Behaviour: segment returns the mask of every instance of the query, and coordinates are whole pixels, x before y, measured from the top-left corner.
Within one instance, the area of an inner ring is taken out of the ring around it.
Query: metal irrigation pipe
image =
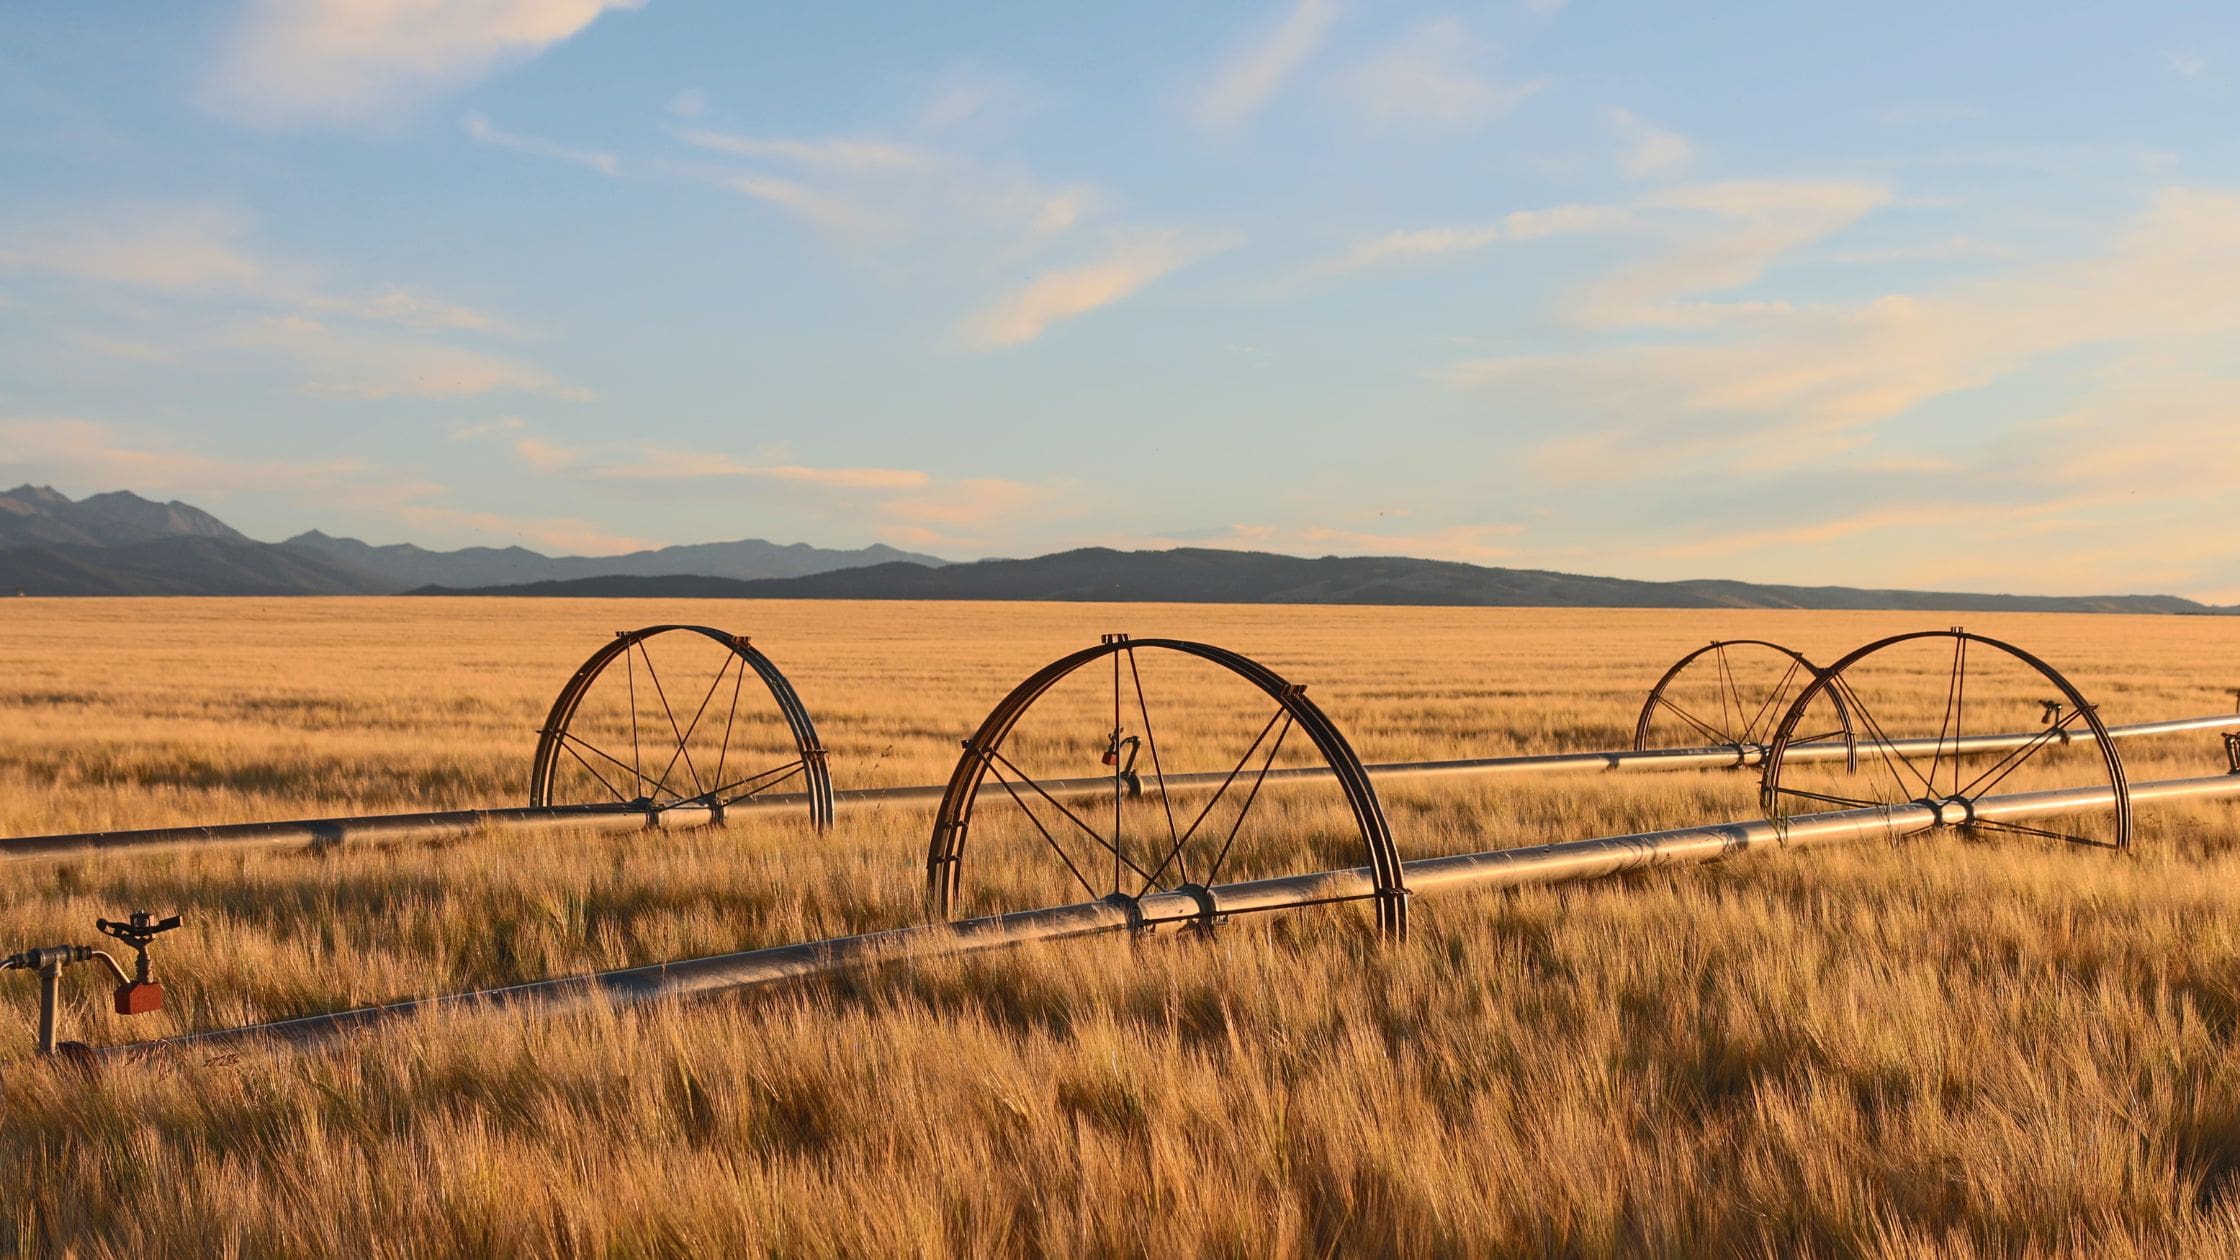
[[[255,1044],[314,1045],[374,1026],[443,1011],[508,1009],[550,1011],[607,1003],[625,1005],[709,994],[898,960],[948,957],[1016,945],[1171,924],[1209,923],[1219,916],[1365,899],[1376,893],[1375,873],[1367,866],[1083,903],[682,960],[103,1048],[95,1054],[110,1059],[180,1050],[220,1050]],[[1412,860],[1403,865],[1407,888],[1415,896],[1568,882],[1663,866],[1710,863],[1766,847],[1813,846],[1901,837],[1969,820],[2006,821],[2107,809],[2114,803],[2112,789],[2101,787],[2020,793],[1978,799],[1839,811],[1775,821],[1736,822]],[[2131,784],[2132,802],[2240,798],[2240,773]]]
[[[0,838],[0,861],[65,856],[91,852],[231,844],[338,844],[346,841],[431,839],[494,828],[569,829],[619,832],[722,824],[735,814],[800,810],[806,793],[760,795],[719,808],[694,803],[651,810],[631,803],[517,807],[143,829]],[[1767,749],[1755,744],[1715,748],[1602,751],[1375,764],[1365,767],[1374,781],[1469,775],[1700,769],[1758,766]],[[2240,714],[2222,714],[2110,727],[2109,736],[2121,739],[2240,727]],[[840,808],[941,800],[946,788],[934,785],[843,790],[832,794]],[[2042,738],[2042,731],[1943,740],[1945,754],[2010,751]],[[1044,781],[1041,786],[1059,798],[1110,797],[1113,780],[1105,777]],[[1849,745],[1834,741],[1792,746],[1785,756],[1789,762],[1842,760],[1852,754]],[[1166,788],[1196,791],[1220,786],[1224,773],[1166,774]],[[1921,738],[1857,742],[1860,751],[1883,747],[1899,752],[1928,753],[1938,746],[1937,739]],[[1327,779],[1328,767],[1271,769],[1268,782]],[[2090,731],[2065,730],[2047,743],[2059,745],[2092,740]]]

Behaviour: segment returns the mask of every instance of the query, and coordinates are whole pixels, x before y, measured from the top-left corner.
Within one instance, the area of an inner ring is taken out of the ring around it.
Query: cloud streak
[[[1196,114],[1202,125],[1218,130],[1239,127],[1264,107],[1292,74],[1322,47],[1339,13],[1335,0],[1297,0],[1279,23],[1235,52],[1216,74],[1197,102]]]
[[[1475,68],[1493,59],[1455,18],[1426,19],[1408,29],[1358,66],[1345,79],[1354,100],[1367,116],[1380,123],[1443,127],[1467,126],[1507,113],[1549,85],[1545,78],[1514,84],[1500,82]]]
[[[1694,146],[1683,134],[1652,124],[1624,108],[1612,107],[1608,112],[1608,120],[1621,141],[1617,159],[1620,170],[1629,178],[1640,180],[1679,174],[1693,163]]]
[[[1121,241],[1097,261],[1045,271],[967,320],[961,330],[965,344],[980,350],[1006,349],[1035,341],[1056,325],[1129,298],[1159,279],[1234,243],[1231,238],[1194,238],[1178,231],[1143,233]]]
[[[198,98],[205,107],[239,122],[274,128],[362,123],[389,119],[421,100],[452,91],[486,75],[501,64],[528,59],[580,33],[606,11],[638,8],[644,0],[247,0],[228,35],[219,61],[205,77]]]
[[[805,465],[747,462],[722,454],[655,448],[630,463],[605,465],[587,470],[587,475],[605,479],[644,481],[690,481],[720,479],[766,480],[847,489],[914,489],[926,486],[932,478],[918,470],[866,467],[813,467]]]
[[[1573,204],[1538,210],[1513,212],[1494,222],[1398,230],[1361,241],[1341,254],[1310,266],[1309,276],[1332,275],[1425,258],[1473,252],[1501,240],[1521,242],[1574,234],[1623,230],[1636,222],[1633,213],[1621,207]]]
[[[924,170],[935,164],[933,154],[915,146],[864,137],[832,137],[812,139],[750,136],[699,129],[684,129],[677,132],[678,138],[698,148],[727,155],[784,161],[812,168],[852,174]]]
[[[480,143],[531,155],[549,158],[577,165],[610,177],[620,174],[620,160],[611,153],[573,148],[545,139],[516,134],[496,127],[483,114],[471,112],[462,117],[462,129],[473,139]]]

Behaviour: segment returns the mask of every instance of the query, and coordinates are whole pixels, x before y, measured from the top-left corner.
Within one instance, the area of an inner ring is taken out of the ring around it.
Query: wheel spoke
[[[759,796],[799,777],[806,771],[806,763],[797,760],[788,767],[779,767],[786,772],[778,777],[761,783],[749,790],[727,799],[719,799],[718,803],[725,807]],[[771,775],[777,771],[763,772]]]
[[[1247,816],[1250,812],[1287,735],[1294,724],[1287,710],[1284,722],[1261,765],[1250,790],[1219,851],[1213,860],[1206,879],[1209,884],[1216,878]]]
[[[2039,751],[2057,741],[2067,730],[2070,724],[2081,716],[2081,711],[2072,711],[2069,715],[2050,725],[2024,745],[2008,753],[1961,792],[1955,794],[1971,797],[1987,794]]]
[[[1777,786],[1776,791],[1785,794],[1823,803],[1839,805],[1848,808],[1888,808],[1890,803],[1869,801],[1818,793],[1789,787]]]
[[[1287,717],[1287,712],[1279,708],[1247,748],[1237,764],[1227,775],[1187,830],[1183,833],[1168,856],[1145,881],[1144,888],[1147,892],[1157,879],[1184,849],[1226,793],[1279,722]]]
[[[1723,642],[1716,648],[1716,660],[1721,689],[1720,699],[1724,728],[1728,733],[1726,742],[1740,742],[1733,732],[1739,723],[1741,705],[1738,690],[1735,685],[1725,646]]]
[[[990,763],[989,770],[1021,811],[1026,816],[1049,846],[1058,856],[1092,899],[1098,896],[1095,887],[1082,873],[1079,868],[999,769]]]
[[[642,786],[646,781],[642,767],[643,761],[640,747],[639,718],[634,676],[635,655],[627,647],[624,652],[628,690],[632,749],[632,773]]]
[[[657,670],[641,639],[636,647],[648,666],[649,679],[663,708],[668,725],[677,739],[678,753],[682,758],[693,781],[696,796],[702,794],[703,788],[690,756],[686,738],[666,697],[665,690],[659,678]],[[667,790],[667,769],[660,780],[662,789]],[[677,758],[673,756],[669,765],[673,768]]]
[[[1947,699],[1939,732],[1934,747],[1932,765],[1929,775],[1930,794],[1935,795],[1935,784],[1943,766],[1946,743],[1952,732],[1956,699],[1960,691],[1966,640],[1964,636],[1955,635],[1953,660],[1948,685]],[[1955,750],[1955,773],[1957,776],[1957,750]]]
[[[1130,672],[1138,702],[1139,710],[1145,729],[1145,739],[1153,764],[1161,802],[1169,830],[1170,844],[1176,844],[1179,837],[1171,799],[1167,792],[1160,752],[1137,665],[1133,645],[1127,649]],[[1190,882],[1186,856],[1180,853],[1177,845],[1178,872],[1183,883]]]
[[[716,769],[712,777],[720,783],[723,779],[724,768],[733,732],[746,669],[743,660],[734,678],[734,688],[730,701]],[[739,659],[735,651],[733,659]]]
[[[622,770],[635,775],[641,788],[649,782],[641,772],[568,730],[563,730],[558,734],[564,747],[580,747],[598,756]]]
[[[1121,712],[1120,653],[1115,651],[1112,655],[1112,707],[1113,723],[1110,748],[1113,761],[1113,826],[1112,847],[1114,855],[1112,891],[1118,893],[1121,887],[1121,865],[1124,846],[1123,795],[1123,769],[1121,755]]]
[[[1976,819],[1965,825],[1969,830],[1985,830],[2038,837],[2064,842],[2102,847],[2112,847],[2111,842],[2002,820]]]
[[[595,767],[587,760],[569,743],[565,731],[559,745],[581,765],[620,803],[628,803],[631,798],[627,797],[618,789]]]
[[[1754,743],[1761,726],[1774,716],[1786,711],[1785,706],[1777,709],[1775,703],[1786,695],[1789,685],[1797,673],[1800,664],[1792,657],[1788,667],[1744,730],[1744,742]]]
[[[732,800],[744,799],[768,789],[772,784],[759,782],[773,776],[782,775],[788,777],[804,767],[804,761],[797,759],[737,780],[711,790],[698,799],[730,803],[723,800],[726,794],[749,785],[758,785]]]
[[[727,657],[703,697],[691,720],[683,727],[677,752],[673,754],[661,777],[664,786],[680,754],[684,754],[720,684],[734,663],[741,663],[741,679],[745,668],[735,654]],[[705,798],[710,794],[701,787],[695,774],[695,799]],[[721,782],[719,773],[715,780]]]
[[[1898,795],[1912,800],[1914,794],[1897,770],[1901,766],[1920,784],[1922,795],[1934,795],[1934,789],[1912,760],[1901,752],[1870,709],[1847,682],[1838,676],[1835,681],[1854,717],[1867,727],[1870,739],[1891,777]]]
[[[1961,765],[1960,749],[1965,727],[1966,660],[1969,640],[1963,635],[1960,639],[1960,658],[1954,704],[1954,732],[1952,766],[1953,771],[1954,795],[1959,796]]]
[[[1692,726],[1715,746],[1724,746],[1734,741],[1727,739],[1724,733],[1702,721],[1670,699],[1660,694],[1656,702],[1670,710]]]
[[[1022,771],[999,751],[991,750],[985,755],[992,763],[997,762],[1010,769],[1017,779],[1058,809],[1094,842],[1112,853],[1116,861],[1121,862],[1141,876],[1145,874],[1143,870],[1126,857],[1115,845],[1049,792],[1031,776]]]

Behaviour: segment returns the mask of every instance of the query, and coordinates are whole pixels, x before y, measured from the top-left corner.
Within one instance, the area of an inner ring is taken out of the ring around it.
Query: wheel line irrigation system
[[[2240,714],[2216,714],[2114,727],[2052,666],[2011,644],[1957,629],[1892,636],[1861,647],[1823,670],[1784,646],[1753,640],[1719,641],[1685,656],[1652,687],[1627,750],[1365,765],[1305,690],[1249,658],[1208,644],[1112,635],[1029,676],[968,737],[947,785],[835,791],[809,712],[782,673],[743,637],[699,626],[657,626],[619,633],[568,680],[539,735],[529,806],[0,839],[0,860],[242,844],[313,844],[444,836],[496,827],[618,831],[728,824],[782,811],[805,812],[820,831],[842,810],[938,801],[926,864],[932,923],[84,1050],[80,1061],[255,1044],[306,1046],[445,1009],[549,1010],[672,999],[766,984],[901,959],[941,957],[1039,941],[1216,923],[1230,916],[1366,900],[1388,938],[1406,935],[1410,903],[1419,897],[1582,880],[1647,868],[1725,860],[1754,850],[1893,839],[1946,827],[2128,847],[2134,804],[2240,797]],[[1757,769],[1766,818],[1402,861],[1373,784],[1418,777],[1718,768]],[[1275,703],[1276,713],[1233,770],[1166,774],[1136,665],[1139,651],[1180,655],[1234,675]],[[1335,782],[1361,835],[1360,865],[1272,878],[1216,882],[1220,868],[1263,787]],[[991,801],[1024,813],[1081,885],[1085,898],[1072,904],[953,919],[975,805],[991,779],[1002,789]],[[1004,751],[1006,740],[1035,703],[1067,678],[1110,663],[1114,694],[1108,777],[1032,779]],[[1944,723],[1935,736],[1890,737],[1851,680],[1857,666],[1889,650],[1952,643]],[[1207,797],[1199,823],[1232,791],[1242,801],[1227,841],[1193,873],[1174,809],[1166,807],[1172,849],[1135,862],[1119,839],[1122,799]],[[2052,692],[2040,730],[1964,734],[1970,653],[2037,676]],[[2231,771],[2197,778],[2128,783],[2118,742],[2199,731],[2224,731]],[[775,703],[794,756],[741,779],[726,776],[743,681],[751,671]],[[620,664],[626,673],[634,744],[628,763],[573,729],[588,694]],[[2102,769],[2088,785],[2002,794],[1990,790],[2040,751],[2089,743]],[[697,708],[679,679],[661,680],[647,644],[669,634],[727,649]],[[0,968],[36,969],[43,979],[42,1053],[54,1050],[54,997],[61,966],[107,956],[73,944],[0,957]],[[1795,787],[1796,766],[1834,762],[1882,769],[1894,791],[1842,797]],[[1111,859],[1110,888],[1083,871],[1037,815],[1053,811],[1083,828]],[[657,772],[638,746],[639,662],[677,745]],[[703,776],[690,743],[728,682],[730,707],[716,764]],[[1744,651],[1771,654],[1783,673],[1766,695],[1745,694],[1729,656]],[[1710,676],[1723,717],[1681,706],[1671,689],[1692,668]],[[1707,740],[1704,747],[1649,749],[1652,720],[1668,711]],[[561,800],[562,755],[581,765],[613,800]],[[142,943],[138,982],[117,990],[121,1015],[160,1007]],[[1275,768],[1276,752],[1296,729],[1320,764]],[[1114,830],[1106,837],[1067,804],[1111,800]],[[1123,677],[1133,677],[1142,734],[1124,735]],[[2049,824],[2085,816],[2109,820],[2099,832],[2064,833]],[[1962,761],[1995,756],[1990,768],[1967,780]],[[1153,769],[1148,781],[1136,768],[1146,744]],[[1801,736],[1800,728],[1833,720],[1833,728]]]

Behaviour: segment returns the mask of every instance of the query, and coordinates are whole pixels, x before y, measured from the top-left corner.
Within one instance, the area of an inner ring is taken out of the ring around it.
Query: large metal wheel
[[[811,823],[821,832],[833,821],[833,796],[826,758],[807,710],[782,672],[744,637],[696,625],[660,625],[620,632],[579,668],[558,695],[543,726],[530,780],[529,805],[607,804],[658,813],[685,805],[720,812],[743,801],[787,790],[802,795]],[[755,704],[741,710],[750,671],[776,705],[775,718]]]
[[[1774,729],[1799,693],[1821,671],[1800,653],[1775,642],[1751,639],[1714,641],[1681,657],[1659,679],[1645,699],[1635,727],[1633,747],[1636,751],[1675,747],[1731,747],[1737,750],[1736,767],[1758,764]],[[1842,740],[1847,749],[1855,748],[1855,732],[1839,692],[1826,692],[1826,718],[1811,724],[1823,728],[1804,738],[1816,741]]]
[[[2131,803],[2122,760],[2097,710],[2066,677],[2039,658],[2013,644],[1957,629],[1895,635],[1856,649],[1826,669],[1802,691],[1774,733],[1763,767],[1760,796],[1768,816],[1778,821],[1808,813],[1917,804],[1933,807],[1944,822],[1978,833],[2017,834],[2121,850],[2129,848],[2132,831]],[[1975,802],[1994,793],[2054,788],[2105,787],[2110,809],[2081,813],[2043,827],[1977,816]],[[1796,736],[1806,711],[1826,693],[1840,698],[1859,724],[1857,769],[1848,771],[1812,757]],[[2056,750],[2089,745],[2090,758],[2060,758]]]
[[[1408,911],[1401,865],[1382,807],[1354,749],[1303,689],[1243,655],[1203,643],[1111,635],[1099,645],[1061,658],[1029,677],[997,704],[965,746],[945,791],[928,850],[928,886],[936,912],[949,918],[963,899],[963,865],[970,839],[978,860],[973,892],[1010,910],[1087,898],[1131,903],[1153,891],[1199,892],[1226,879],[1282,873],[1283,863],[1361,864],[1373,875],[1372,899],[1381,931],[1404,935]],[[1286,783],[1279,802],[1262,790],[1273,779]]]

